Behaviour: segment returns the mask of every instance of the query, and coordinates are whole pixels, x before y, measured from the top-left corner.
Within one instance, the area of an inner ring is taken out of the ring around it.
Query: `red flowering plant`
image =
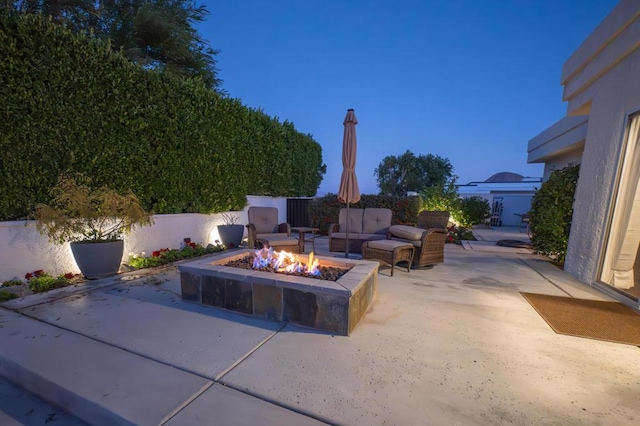
[[[37,270],[32,272],[26,273],[24,277],[29,287],[34,293],[43,292],[56,288],[64,287],[79,282],[81,279],[81,275],[70,273],[60,274],[55,277],[48,273],[42,270]]]
[[[475,240],[472,231],[464,227],[460,226],[453,225],[447,228],[448,234],[446,241],[448,243],[462,244],[461,240]]]
[[[151,256],[147,257],[143,251],[140,255],[129,253],[129,259],[127,263],[130,266],[137,269],[159,266],[179,260],[207,254],[219,252],[225,250],[224,246],[217,239],[214,244],[210,244],[205,247],[200,244],[190,241],[190,239],[186,239],[181,243],[181,247],[177,249],[162,248],[152,252]]]

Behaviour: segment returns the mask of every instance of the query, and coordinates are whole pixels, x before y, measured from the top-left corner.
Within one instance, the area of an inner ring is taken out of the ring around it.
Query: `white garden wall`
[[[12,222],[0,222],[0,282],[16,277],[22,278],[26,273],[41,269],[54,275],[70,272],[79,273],[68,243],[61,245],[52,244],[36,230],[35,221],[14,221]],[[206,245],[219,239],[217,225],[223,223],[221,214],[170,214],[170,215],[154,215],[154,225],[149,227],[138,227],[125,237],[124,262],[130,253],[138,254],[145,252],[148,256],[153,251],[166,247],[171,249],[179,247],[184,238],[191,238],[192,241]],[[234,213],[240,216],[240,223],[247,224],[247,209],[251,206],[270,206],[278,208],[280,222],[286,222],[286,198],[278,198],[254,196],[248,196],[248,207],[243,211]]]

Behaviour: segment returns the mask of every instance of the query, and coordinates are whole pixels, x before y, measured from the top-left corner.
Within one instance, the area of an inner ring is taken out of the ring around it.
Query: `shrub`
[[[421,210],[436,211],[449,211],[451,215],[456,222],[460,222],[462,215],[461,203],[455,183],[455,179],[452,179],[444,185],[435,186],[424,189],[421,193],[423,200]]]
[[[115,241],[122,238],[123,234],[129,232],[137,225],[153,225],[151,214],[144,211],[141,207],[137,197],[130,191],[123,195],[111,189],[104,187],[93,190],[88,185],[92,182],[88,178],[81,176],[62,176],[55,187],[51,191],[53,198],[51,205],[40,204],[36,206],[37,229],[48,236],[51,241],[61,244],[65,242],[88,241],[94,242],[109,241]]]
[[[61,275],[54,277],[47,273],[43,271],[36,271],[33,277],[28,278],[28,284],[30,289],[35,293],[44,292],[52,289],[64,287],[69,285],[73,282],[64,275]],[[32,274],[27,274],[28,276]]]
[[[573,212],[573,206],[575,191],[579,174],[579,165],[570,164],[564,168],[552,172],[548,180],[544,182],[533,198],[530,214],[532,238],[532,245],[534,252],[548,256],[563,265],[565,260]]]
[[[0,303],[6,301],[8,301],[14,299],[18,297],[17,295],[9,292],[10,291],[4,290],[0,290]]]
[[[421,210],[438,211],[449,211],[454,221],[465,227],[470,227],[475,224],[483,223],[490,214],[490,207],[488,201],[482,197],[476,196],[465,198],[461,198],[455,185],[456,179],[455,177],[443,185],[430,187],[422,191],[422,196],[424,200]]]
[[[479,224],[484,223],[486,219],[490,216],[490,207],[489,203],[485,198],[478,196],[474,196],[466,198],[460,198],[460,210],[459,217],[455,218],[463,227],[470,227],[475,224]]]
[[[446,241],[449,243],[462,244],[462,240],[475,240],[475,238],[472,231],[466,228],[461,226],[456,226],[454,225],[447,228],[448,234]]]

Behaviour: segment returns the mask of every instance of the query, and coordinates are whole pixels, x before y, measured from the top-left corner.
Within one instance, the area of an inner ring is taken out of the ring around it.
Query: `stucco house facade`
[[[462,185],[457,185],[458,193],[461,197],[466,197],[479,196],[486,199],[489,203],[492,215],[491,220],[493,226],[520,226],[522,223],[522,215],[527,213],[531,208],[531,202],[536,190],[540,188],[541,182],[540,178],[525,177],[518,174],[506,172],[497,173],[486,180],[481,182],[472,182]]]
[[[636,0],[622,0],[568,59],[563,66],[561,82],[564,87],[563,100],[568,103],[567,116],[530,140],[528,146],[528,163],[545,163],[544,179],[548,178],[549,173],[571,163],[580,164],[580,173],[575,196],[573,218],[565,266],[565,270],[587,284],[598,288],[624,303],[639,310],[640,282],[640,261],[636,261],[640,239],[640,81],[640,2]]]

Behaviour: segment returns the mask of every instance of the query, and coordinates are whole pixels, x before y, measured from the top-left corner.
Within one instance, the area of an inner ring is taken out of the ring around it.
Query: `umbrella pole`
[[[345,258],[349,258],[349,204],[347,201],[346,216],[346,241],[345,254]]]

